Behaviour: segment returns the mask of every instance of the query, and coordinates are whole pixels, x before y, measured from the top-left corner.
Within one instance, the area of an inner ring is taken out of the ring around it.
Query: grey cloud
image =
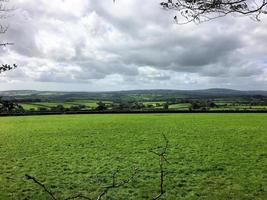
[[[122,87],[120,82],[124,80],[124,87],[133,88],[146,88],[155,85],[159,87],[183,87],[188,88],[190,84],[194,87],[215,87],[226,86],[242,88],[241,81],[250,79],[256,87],[267,81],[267,63],[265,62],[267,49],[265,38],[267,31],[267,19],[263,19],[263,23],[254,23],[248,19],[226,18],[199,25],[190,24],[183,26],[175,25],[172,19],[174,13],[162,10],[159,6],[160,1],[152,2],[148,0],[143,1],[139,0],[134,1],[128,0],[118,2],[115,6],[111,1],[77,0],[74,5],[71,1],[56,0],[52,3],[43,0],[37,1],[32,0],[22,1],[17,0],[19,8],[9,20],[10,28],[8,33],[3,36],[4,40],[12,41],[16,45],[6,50],[0,50],[0,55],[11,62],[15,61],[22,66],[20,72],[8,74],[0,80],[29,80],[37,82],[72,83],[86,83],[99,80],[103,86],[112,80],[114,83],[113,87]],[[113,81],[119,77],[120,81]]]

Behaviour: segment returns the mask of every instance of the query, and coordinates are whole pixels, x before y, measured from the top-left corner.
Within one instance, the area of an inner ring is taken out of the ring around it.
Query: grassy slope
[[[109,194],[117,199],[146,199],[155,195],[158,190],[158,159],[147,150],[161,142],[161,134],[165,133],[170,140],[171,147],[168,158],[171,163],[166,167],[169,173],[166,179],[167,199],[267,199],[267,189],[266,185],[267,179],[267,114],[166,114],[134,115],[79,115],[56,116],[17,117],[0,118],[0,199],[48,199],[47,195],[42,192],[39,187],[24,179],[24,174],[28,173],[37,177],[50,187],[58,196],[63,197],[82,191],[95,191],[98,187],[97,180],[110,180],[111,171],[117,168],[121,169],[122,176],[126,177],[134,166],[139,168],[139,175],[135,182],[126,187],[115,190]]]

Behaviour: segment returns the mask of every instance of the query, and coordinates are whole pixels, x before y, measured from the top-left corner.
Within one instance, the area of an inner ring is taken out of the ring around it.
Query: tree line
[[[27,102],[23,100],[22,101],[14,99],[6,99],[0,98],[0,114],[27,113],[36,113],[34,114],[43,113],[50,113],[48,112],[57,113],[80,112],[80,111],[89,112],[103,112],[107,111],[122,112],[151,111],[153,112],[162,111],[193,111],[208,111],[213,110],[218,108],[221,110],[227,110],[231,109],[238,110],[240,106],[245,106],[244,110],[252,110],[256,106],[262,106],[264,111],[264,106],[267,106],[267,99],[252,99],[245,103],[240,101],[230,102],[218,103],[212,100],[194,99],[179,99],[163,102],[148,102],[128,101],[106,102],[100,101],[96,102],[96,106],[87,106],[83,104],[75,104],[68,106],[69,107],[64,106],[64,102],[57,104],[59,105],[49,106],[40,100],[36,99]],[[32,108],[26,109],[20,104],[26,105],[33,106]],[[182,106],[181,108],[175,107],[178,103]]]

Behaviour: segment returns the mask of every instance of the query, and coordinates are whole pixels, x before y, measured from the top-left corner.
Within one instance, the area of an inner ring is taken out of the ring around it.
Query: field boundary
[[[207,110],[209,111],[197,110],[190,111],[184,110],[141,110],[143,111],[137,110],[139,111],[74,111],[54,112],[33,112],[13,113],[0,113],[0,117],[15,116],[26,116],[45,115],[55,115],[82,114],[151,114],[170,113],[189,113],[187,114],[194,113],[267,113],[267,110]]]

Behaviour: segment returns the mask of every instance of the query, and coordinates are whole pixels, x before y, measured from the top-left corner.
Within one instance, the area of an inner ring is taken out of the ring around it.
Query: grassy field
[[[26,173],[36,177],[48,186],[59,198],[63,199],[73,194],[80,193],[96,198],[101,186],[111,182],[112,170],[121,169],[117,179],[128,177],[134,167],[138,167],[138,176],[128,185],[121,188],[112,190],[108,195],[108,199],[150,199],[159,192],[159,167],[158,158],[148,150],[163,143],[162,132],[170,139],[170,146],[167,157],[170,163],[166,165],[167,174],[165,184],[166,194],[163,199],[173,200],[180,199],[254,199],[267,199],[267,114],[130,114],[128,115],[73,115],[22,117],[12,117],[0,118],[0,199],[50,199],[37,185],[23,177]]]
[[[33,109],[38,110],[38,108],[48,108],[48,109],[52,107],[54,107],[58,105],[61,105],[65,107],[66,108],[68,108],[76,104],[66,103],[60,103],[52,102],[54,103],[48,102],[39,102],[37,103],[22,103],[18,104],[20,105],[26,110],[28,110]]]
[[[18,103],[26,110],[34,109],[36,110],[39,108],[50,108],[54,107],[58,105],[61,105],[65,107],[66,108],[70,108],[71,106],[84,105],[85,105],[87,109],[90,108],[95,108],[99,105],[97,105],[98,101],[90,100],[75,100],[75,101],[57,102],[38,102],[22,103]],[[113,103],[110,101],[104,101],[102,102],[108,104]]]
[[[179,104],[173,104],[169,106],[169,109],[180,109],[185,110],[189,109],[189,108],[191,104],[187,103],[183,103]]]

